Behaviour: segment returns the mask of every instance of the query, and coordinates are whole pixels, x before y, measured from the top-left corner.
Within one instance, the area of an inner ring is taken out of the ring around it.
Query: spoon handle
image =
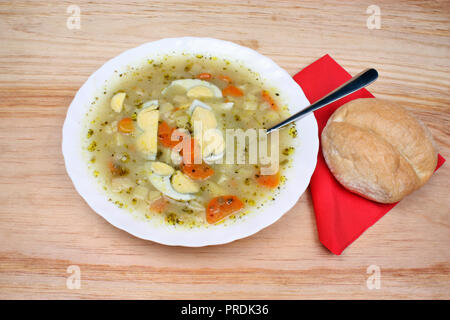
[[[370,84],[375,81],[378,77],[378,72],[374,69],[367,69],[356,75],[348,81],[342,85],[319,100],[312,104],[308,107],[293,115],[272,127],[267,130],[267,134],[280,128],[288,124],[301,118],[307,114],[325,106],[358,90]]]

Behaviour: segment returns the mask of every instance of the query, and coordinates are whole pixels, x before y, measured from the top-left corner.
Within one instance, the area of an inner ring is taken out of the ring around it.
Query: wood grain
[[[61,150],[61,130],[67,108],[76,92],[89,75],[109,59],[127,49],[156,39],[189,35],[213,37],[233,41],[250,47],[271,58],[292,75],[327,52],[353,74],[369,66],[379,69],[380,79],[369,88],[376,96],[403,102],[430,128],[441,154],[450,159],[450,89],[450,1],[375,1],[381,10],[381,30],[368,30],[366,8],[374,2],[310,1],[101,1],[56,1],[37,2],[9,1],[0,2],[0,176],[0,298],[151,298],[336,298],[372,299],[377,298],[450,298],[450,253],[449,188],[450,174],[447,163],[434,175],[427,185],[403,201],[352,245],[340,257],[331,254],[319,243],[309,191],[305,193],[294,208],[275,224],[251,237],[222,246],[202,248],[167,247],[137,239],[113,227],[92,211],[75,191],[65,171]],[[70,30],[66,27],[67,7],[76,3],[81,9],[81,30]],[[66,268],[77,264],[81,270],[81,290],[68,290]],[[366,285],[368,265],[381,267],[381,289],[369,290]]]

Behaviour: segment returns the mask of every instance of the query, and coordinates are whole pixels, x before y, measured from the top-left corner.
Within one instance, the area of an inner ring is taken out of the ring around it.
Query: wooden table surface
[[[318,239],[310,193],[306,192],[291,211],[275,224],[251,237],[222,246],[199,248],[168,247],[135,238],[109,224],[91,210],[76,192],[65,170],[61,149],[61,131],[67,109],[76,92],[89,75],[109,59],[128,49],[159,38],[185,36],[205,36],[228,40],[250,47],[271,58],[292,75],[327,52],[353,74],[369,66],[379,69],[380,79],[369,90],[378,97],[404,102],[431,130],[441,154],[450,160],[450,94],[450,1],[362,1],[345,3],[341,1],[201,1],[58,1],[0,1],[0,188],[0,298],[149,298],[287,298],[352,298],[363,299],[386,298],[450,298],[449,164],[445,164],[424,187],[403,201],[339,256],[335,256],[322,246]],[[66,286],[68,266],[78,266],[81,271],[81,289],[71,289]],[[381,29],[369,29],[366,22],[370,15],[365,12],[372,3],[380,7]],[[370,264],[380,267],[381,288],[369,290],[366,284]],[[68,8],[72,3],[80,7],[80,29],[67,29]]]

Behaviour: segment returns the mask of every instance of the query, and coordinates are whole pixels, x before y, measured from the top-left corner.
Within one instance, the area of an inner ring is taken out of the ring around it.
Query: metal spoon
[[[307,114],[323,107],[360,89],[370,84],[375,81],[378,77],[378,72],[374,69],[367,69],[356,75],[348,81],[339,87],[311,105],[286,119],[272,127],[267,130],[267,134],[280,128],[286,125],[303,117]]]

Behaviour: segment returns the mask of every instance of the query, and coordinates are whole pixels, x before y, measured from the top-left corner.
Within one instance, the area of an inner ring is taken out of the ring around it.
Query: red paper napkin
[[[321,147],[319,148],[317,165],[311,179],[310,186],[320,241],[326,247],[336,255],[340,255],[344,249],[354,241],[367,229],[397,204],[380,204],[366,199],[348,191],[334,178],[327,166],[323,157]],[[294,80],[300,85],[309,101],[313,103],[351,78],[351,75],[332,59],[328,54],[321,58],[305,68],[294,76]],[[362,89],[315,112],[314,113],[318,123],[319,138],[328,119],[337,108],[349,101],[359,98],[374,98],[366,89]],[[446,161],[439,155],[437,169]]]

